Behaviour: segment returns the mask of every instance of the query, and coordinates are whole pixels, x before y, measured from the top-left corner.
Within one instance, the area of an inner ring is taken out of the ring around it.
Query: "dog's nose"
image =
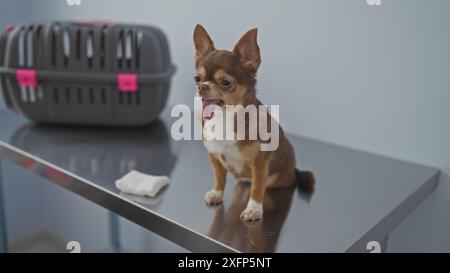
[[[201,83],[199,86],[199,93],[202,97],[203,96],[207,94],[205,93],[209,91],[209,85],[206,83]]]

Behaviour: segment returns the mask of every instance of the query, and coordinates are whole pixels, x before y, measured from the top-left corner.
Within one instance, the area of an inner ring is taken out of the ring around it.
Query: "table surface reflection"
[[[264,204],[264,218],[262,222],[247,224],[240,221],[239,216],[249,199],[249,185],[237,182],[229,175],[223,204],[216,207],[207,207],[203,199],[204,193],[212,187],[213,175],[202,141],[173,141],[169,133],[172,121],[165,112],[161,119],[144,128],[132,129],[97,128],[37,125],[12,112],[5,110],[0,112],[0,156],[19,165],[128,219],[172,241],[189,250],[197,252],[229,251],[248,252],[331,252],[364,251],[368,241],[384,239],[400,221],[434,190],[438,182],[438,170],[428,167],[350,149],[292,135],[287,135],[293,144],[300,169],[312,171],[316,180],[316,188],[313,194],[304,194],[295,187],[268,191]],[[114,187],[114,181],[133,169],[152,174],[169,176],[172,183],[154,198],[145,198],[122,194]]]

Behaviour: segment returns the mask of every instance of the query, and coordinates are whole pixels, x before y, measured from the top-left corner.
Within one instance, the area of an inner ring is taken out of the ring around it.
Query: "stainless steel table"
[[[249,186],[229,177],[223,205],[212,208],[206,206],[203,196],[212,186],[213,176],[202,141],[173,141],[170,135],[171,118],[160,120],[145,128],[137,129],[117,129],[34,125],[17,114],[5,110],[0,112],[0,157],[18,164],[27,170],[42,176],[48,180],[136,223],[191,251],[198,252],[228,251],[249,252],[342,252],[365,251],[368,241],[379,241],[385,250],[388,235],[412,210],[437,187],[439,173],[437,169],[354,150],[296,136],[290,135],[301,169],[310,170],[316,178],[317,187],[313,194],[307,195],[295,188],[268,191],[266,196],[264,221],[256,224],[245,224],[239,220],[240,212],[245,208],[249,195]],[[172,182],[156,198],[141,198],[122,194],[114,187],[114,181],[132,169],[152,174],[168,175]]]

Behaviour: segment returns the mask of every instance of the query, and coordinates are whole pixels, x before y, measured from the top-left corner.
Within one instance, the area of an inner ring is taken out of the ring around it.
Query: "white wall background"
[[[196,23],[201,23],[208,29],[218,48],[230,49],[245,30],[256,26],[260,28],[259,39],[263,60],[259,75],[259,95],[263,102],[280,105],[282,123],[286,131],[364,150],[434,166],[444,170],[438,190],[391,235],[390,249],[396,251],[450,251],[450,130],[450,32],[450,0],[384,0],[381,7],[369,7],[364,0],[281,0],[277,1],[201,0],[82,0],[82,7],[68,7],[63,0],[0,0],[0,14],[9,14],[8,20],[15,20],[12,10],[15,5],[27,3],[31,19],[108,19],[155,24],[165,30],[170,42],[173,59],[178,67],[170,97],[170,103],[191,103],[194,92],[192,31]],[[1,23],[8,21],[0,18]]]

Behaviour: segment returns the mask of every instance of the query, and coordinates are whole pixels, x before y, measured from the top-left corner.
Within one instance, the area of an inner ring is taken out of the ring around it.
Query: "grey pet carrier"
[[[0,34],[0,80],[6,104],[11,108],[22,113],[33,121],[47,123],[122,126],[136,126],[148,124],[156,119],[166,103],[170,86],[170,79],[176,69],[171,62],[167,40],[163,32],[155,27],[108,23],[104,22],[51,22],[45,23],[27,24],[15,27],[9,27]]]

